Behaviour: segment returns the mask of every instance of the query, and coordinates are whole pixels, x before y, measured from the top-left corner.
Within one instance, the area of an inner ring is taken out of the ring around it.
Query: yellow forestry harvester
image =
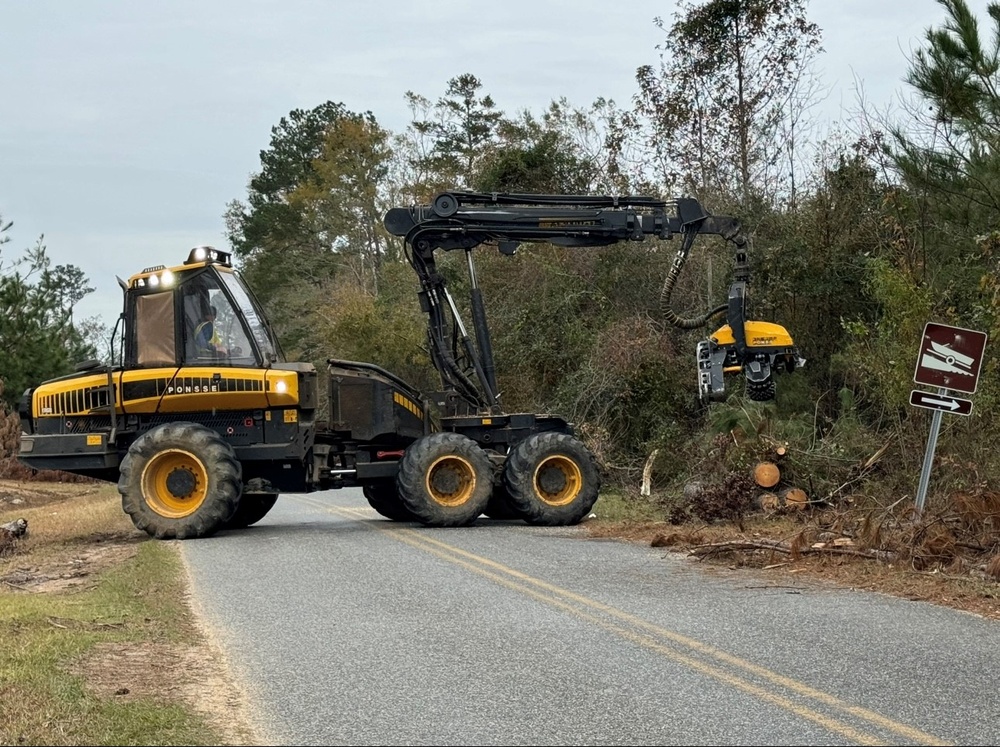
[[[748,243],[736,218],[709,215],[693,198],[662,201],[636,196],[583,196],[449,192],[427,205],[392,208],[383,219],[387,231],[404,239],[407,256],[419,279],[421,308],[427,315],[430,352],[442,382],[442,391],[423,393],[374,363],[328,359],[329,413],[324,421],[317,418],[319,376],[313,364],[286,361],[258,303],[232,266],[229,253],[209,247],[195,247],[181,265],[150,267],[122,282],[125,305],[114,338],[118,344],[111,363],[82,362],[75,373],[28,388],[21,401],[21,462],[37,469],[56,469],[116,482],[126,511],[137,527],[158,538],[193,538],[252,525],[265,516],[281,494],[360,486],[372,507],[386,518],[435,526],[465,526],[480,517],[517,518],[538,525],[572,525],[585,518],[599,495],[600,474],[591,451],[575,436],[573,426],[559,415],[505,412],[501,406],[484,303],[476,277],[472,250],[486,243],[511,256],[522,241],[584,247],[678,238],[679,248],[660,297],[667,322],[688,330],[724,315],[727,323],[696,346],[699,396],[707,400],[724,398],[726,374],[743,374],[749,396],[763,401],[774,397],[774,373],[793,370],[804,363],[784,327],[745,319]],[[737,264],[727,303],[692,319],[679,316],[669,308],[670,294],[697,235],[717,234],[733,244]],[[465,251],[471,287],[472,334],[434,263],[436,251]]]

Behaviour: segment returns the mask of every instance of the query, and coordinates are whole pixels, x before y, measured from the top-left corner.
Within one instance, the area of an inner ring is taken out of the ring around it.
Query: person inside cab
[[[208,308],[202,321],[195,330],[194,336],[198,357],[215,357],[228,355],[223,345],[215,323],[217,314],[215,305],[213,305]]]

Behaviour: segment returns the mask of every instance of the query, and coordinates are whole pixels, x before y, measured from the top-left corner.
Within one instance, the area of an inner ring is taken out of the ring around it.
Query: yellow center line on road
[[[663,644],[664,639],[722,663],[741,670],[879,728],[920,744],[945,746],[950,743],[920,730],[888,718],[872,710],[851,704],[825,692],[616,608],[554,585],[497,562],[428,536],[421,530],[390,524],[384,527],[368,524],[374,529],[516,591],[563,610],[702,673],[760,698],[861,744],[887,744],[873,735],[858,731],[849,725],[781,696],[710,664],[697,660]],[[371,513],[361,509],[338,507],[303,498],[307,503],[347,518],[371,520]],[[632,626],[632,630],[600,618],[573,606],[570,602]]]

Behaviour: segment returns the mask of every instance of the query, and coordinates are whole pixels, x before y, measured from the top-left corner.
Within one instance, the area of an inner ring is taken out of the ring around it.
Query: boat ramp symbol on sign
[[[934,323],[926,323],[914,377],[915,383],[970,393],[976,392],[987,337],[986,333]]]
[[[926,368],[964,376],[973,377],[972,366],[975,362],[974,358],[963,354],[947,346],[931,341],[931,349],[924,352],[920,365]]]

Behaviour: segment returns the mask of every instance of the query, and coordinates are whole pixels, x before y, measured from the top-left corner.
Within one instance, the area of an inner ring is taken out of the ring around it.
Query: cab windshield
[[[235,274],[223,273],[222,278],[229,292],[239,307],[253,338],[265,361],[279,359],[280,355],[272,339],[271,332],[256,304],[247,291],[242,282]]]

